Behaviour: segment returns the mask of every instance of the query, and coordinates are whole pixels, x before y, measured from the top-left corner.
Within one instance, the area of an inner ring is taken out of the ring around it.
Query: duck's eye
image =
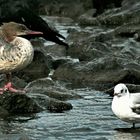
[[[22,25],[19,27],[21,31],[22,29],[23,31],[27,29],[26,26]]]
[[[119,92],[123,93],[123,89]]]

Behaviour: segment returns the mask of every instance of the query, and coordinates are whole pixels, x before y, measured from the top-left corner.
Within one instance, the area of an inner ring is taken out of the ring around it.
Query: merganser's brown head
[[[6,41],[10,42],[17,36],[29,35],[40,34],[44,34],[42,32],[34,31],[28,29],[25,25],[14,22],[10,22],[8,23],[4,23],[1,27],[1,33],[3,37]]]

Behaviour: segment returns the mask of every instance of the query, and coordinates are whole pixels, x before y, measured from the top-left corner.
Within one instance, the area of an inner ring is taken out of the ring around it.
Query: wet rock
[[[115,11],[113,9],[113,11],[109,11],[104,14],[100,17],[99,16],[99,21],[100,19],[101,23],[111,25],[122,25],[130,23],[133,24],[131,23],[136,24],[137,22],[137,25],[140,21],[139,15],[140,13],[139,6],[140,8],[140,2],[137,0],[135,1],[124,1],[122,4],[122,8]],[[110,13],[112,12],[112,14]]]
[[[95,54],[90,50],[91,55],[91,59],[85,59],[85,60],[78,63],[68,63],[64,64],[57,68],[55,72],[54,73],[53,78],[56,80],[69,81],[74,85],[80,87],[92,86],[99,90],[105,89],[112,86],[117,83],[120,82],[139,84],[140,80],[139,81],[140,76],[139,69],[140,71],[139,59],[140,47],[139,49],[140,43],[132,39],[128,39],[128,40],[124,39],[120,40],[121,39],[116,40],[111,42],[112,43],[111,45],[105,44],[108,46],[104,47],[105,46],[98,47],[93,43],[94,45],[92,46],[95,51],[96,49],[101,52],[100,55]],[[86,51],[84,52],[83,50],[83,53],[87,53]],[[90,47],[89,43],[87,46]],[[85,57],[80,57],[83,58]]]
[[[91,14],[86,14],[88,15],[87,17],[85,16],[84,18],[80,18],[79,21],[80,25],[98,25],[98,26],[102,25],[106,25],[107,27],[110,26],[114,26],[112,27],[117,26],[115,27],[130,23],[137,24],[139,24],[140,20],[139,16],[140,12],[139,8],[140,6],[140,2],[137,0],[133,1],[129,1],[125,0],[127,1],[124,0],[122,3],[122,8],[115,8],[107,10],[103,13],[95,18],[93,18],[92,19]],[[101,3],[100,5],[102,5]]]
[[[65,88],[62,83],[60,84],[56,82],[53,81],[53,80],[46,78],[41,78],[43,79],[39,79],[29,83],[25,88],[28,93],[31,94],[37,93],[45,95],[51,98],[52,98],[63,101],[73,99],[82,98],[73,91],[71,91]]]
[[[126,24],[124,25],[123,25],[115,29],[115,33],[116,35],[120,35],[122,37],[134,37],[135,34],[140,32],[140,28],[139,24],[134,24],[136,25],[132,24]]]
[[[0,107],[0,118],[4,118],[4,119],[8,117],[9,116],[9,112],[1,106]]]
[[[100,58],[102,55],[102,57],[106,55],[107,53],[111,53],[110,52],[108,45],[104,43],[100,42],[93,42],[92,39],[86,39],[89,40],[87,44],[87,41],[80,41],[82,42],[73,43],[68,51],[68,55],[69,55],[73,58],[77,58],[81,61],[90,61],[96,58]]]
[[[93,16],[96,16],[103,13],[106,9],[116,7],[121,7],[121,2],[124,0],[92,0],[93,5],[93,9],[94,8],[97,10],[96,13],[93,14]]]
[[[20,114],[35,113],[39,112],[43,110],[35,101],[26,95],[25,94],[21,94],[13,93],[15,94],[9,93],[5,92],[7,93],[2,94],[0,100],[0,106],[6,110],[9,112],[7,113],[14,114]]]
[[[134,8],[136,4],[139,4],[139,0],[128,0],[130,1],[126,0],[124,0],[122,1],[122,5],[123,7],[121,8],[125,9],[132,8],[134,5]]]
[[[96,11],[95,9],[90,9],[92,10],[89,10],[78,18],[79,24],[79,25],[86,26],[86,25],[91,26],[95,26],[99,24],[99,23],[97,19],[98,18],[93,18],[93,14],[97,12]]]
[[[65,1],[53,0],[49,0],[43,3],[44,5],[45,11],[44,9],[45,13],[45,14],[50,15],[50,16],[55,15],[59,16],[76,18],[87,10],[87,9],[92,8],[91,0],[85,0],[87,1],[83,0],[79,1],[80,0],[70,1],[65,0],[67,1]],[[72,11],[72,12],[69,11],[73,10]]]
[[[64,101],[72,99],[77,99],[82,98],[74,92],[66,89],[62,84],[57,83],[53,81],[50,79],[46,78],[42,78],[34,81],[28,84],[25,89],[27,90],[29,96],[35,100],[36,100],[39,105],[45,109],[49,110],[51,112],[61,112],[72,109],[72,105],[69,103]]]
[[[50,24],[55,23],[55,24],[60,23],[58,24],[62,23],[63,26],[64,22],[66,24],[70,24],[74,23],[74,20],[72,18],[66,17],[64,17],[60,16],[62,17],[58,16],[48,16],[44,15],[46,16],[41,16],[46,22],[47,20],[47,22],[51,27],[52,25]],[[48,23],[49,22],[51,23]]]
[[[66,56],[66,48],[64,46],[56,45],[49,45],[47,46],[46,46],[43,48],[42,49],[44,53],[44,54],[51,55],[53,57],[61,57]]]
[[[73,108],[71,104],[67,102],[62,101],[52,98],[51,98],[46,95],[38,93],[30,93],[30,94],[29,96],[38,102],[40,105],[42,107],[50,112],[54,112],[58,113],[70,110]]]

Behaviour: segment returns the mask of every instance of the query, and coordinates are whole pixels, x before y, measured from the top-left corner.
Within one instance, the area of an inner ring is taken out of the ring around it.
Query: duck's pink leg
[[[4,91],[10,91],[16,93],[27,93],[23,90],[20,90],[13,88],[13,86],[11,82],[8,82],[4,87]]]
[[[13,88],[13,86],[11,82],[10,83],[11,79],[11,74],[6,74],[6,79],[7,77],[8,83],[2,88],[0,88],[0,94],[2,94],[6,91],[10,91],[14,93],[26,93],[26,91],[24,90],[20,90]]]

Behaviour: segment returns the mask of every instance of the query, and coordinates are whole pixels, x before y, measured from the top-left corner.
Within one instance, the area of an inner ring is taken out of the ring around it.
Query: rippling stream
[[[15,117],[14,119],[7,121],[0,120],[0,140],[20,140],[18,139],[31,140],[140,140],[140,129],[136,130],[126,129],[131,127],[131,124],[126,123],[119,120],[115,117],[111,110],[111,105],[112,97],[104,93],[87,88],[82,89],[75,89],[73,90],[83,98],[79,99],[67,101],[73,105],[73,109],[69,111],[62,113],[51,113],[46,111],[39,113],[32,117]],[[59,26],[58,24],[57,28],[63,33],[67,36],[66,32],[65,32],[68,26]],[[71,28],[80,28],[75,26],[71,26]]]
[[[131,125],[126,123],[119,120],[113,115],[110,107],[112,99],[110,96],[104,93],[92,90],[93,89],[76,89],[77,94],[81,95],[84,98],[77,100],[70,100],[69,102],[73,104],[73,109],[67,112],[61,113],[56,113],[42,112],[37,114],[34,118],[30,119],[22,117],[16,118],[15,117],[15,121],[5,121],[1,120],[0,123],[0,140],[19,140],[19,136],[24,138],[28,137],[31,140],[138,140],[139,138],[140,131],[132,131],[131,133],[131,129],[125,129],[131,127]],[[7,135],[4,134],[9,134]]]

